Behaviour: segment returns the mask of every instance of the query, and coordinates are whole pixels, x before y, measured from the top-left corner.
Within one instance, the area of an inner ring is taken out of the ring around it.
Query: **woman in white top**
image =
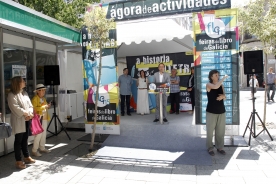
[[[149,114],[149,110],[148,95],[147,87],[148,81],[146,77],[145,78],[145,73],[142,69],[140,72],[140,76],[137,80],[138,95],[137,98],[137,114],[142,114],[140,115]]]
[[[253,93],[257,93],[256,92],[257,87],[259,87],[258,81],[255,74],[254,74],[253,78],[252,75],[251,78],[249,82],[251,88],[253,84],[253,80],[254,78],[254,85],[252,89],[251,90],[251,97],[253,97]]]

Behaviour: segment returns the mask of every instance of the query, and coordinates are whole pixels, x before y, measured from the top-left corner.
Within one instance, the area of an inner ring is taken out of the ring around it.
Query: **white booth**
[[[0,8],[1,12],[0,17],[0,82],[0,111],[2,114],[2,119],[6,122],[10,122],[10,111],[8,107],[6,98],[10,88],[10,79],[15,75],[19,68],[23,68],[26,72],[26,90],[31,98],[33,98],[35,85],[39,83],[44,83],[44,65],[59,65],[63,62],[61,67],[60,68],[60,77],[62,82],[60,86],[55,86],[57,92],[59,87],[69,88],[78,92],[83,91],[82,82],[81,53],[75,49],[73,50],[68,48],[76,47],[80,47],[80,31],[50,17],[44,15],[31,9],[9,0],[0,0]],[[13,147],[14,135],[9,138],[0,140],[0,155],[6,154],[13,151]],[[57,100],[59,98],[59,93],[53,94],[50,86],[47,86],[47,93],[46,95],[47,101],[51,101],[54,94]],[[53,132],[54,130],[54,122],[48,129]],[[50,110],[50,116],[53,112],[53,107]],[[63,73],[67,71],[71,71],[71,74]],[[32,142],[33,138],[30,137],[29,141]],[[59,108],[60,104],[56,103]],[[57,109],[57,113],[59,113],[58,107]],[[68,63],[64,66],[63,63]],[[63,81],[65,77],[67,80]]]

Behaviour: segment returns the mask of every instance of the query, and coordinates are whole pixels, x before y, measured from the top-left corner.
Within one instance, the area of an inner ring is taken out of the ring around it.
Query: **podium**
[[[170,88],[168,84],[167,83],[163,83],[153,82],[148,84],[148,93],[150,94],[154,94],[159,95],[159,122],[161,123],[156,122],[155,124],[160,124],[162,125],[169,124],[169,122],[164,122],[163,119],[163,95],[167,93],[170,93]]]

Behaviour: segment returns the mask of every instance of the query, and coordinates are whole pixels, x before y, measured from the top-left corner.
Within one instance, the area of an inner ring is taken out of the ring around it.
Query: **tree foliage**
[[[51,17],[74,27],[80,29],[83,24],[83,17],[80,17],[80,15],[83,15],[88,4],[90,4],[94,2],[99,2],[99,0],[73,0],[72,2],[68,3],[67,3],[63,0],[17,0],[19,3]]]
[[[240,24],[239,26],[242,33],[248,32],[249,34],[254,35],[262,42],[262,48],[258,48],[256,49],[261,49],[263,50],[268,54],[275,52],[276,38],[276,1],[274,0],[251,0],[247,6],[241,7],[239,9],[239,20]]]
[[[267,54],[276,54],[276,48],[275,50],[276,40],[276,0],[250,0],[249,4],[245,6],[239,8],[239,20],[240,24],[239,26],[241,33],[245,33],[246,31],[250,34],[256,36],[260,41],[262,43],[261,46],[253,48],[247,47],[245,43],[241,48],[242,51],[251,50],[263,50],[265,53],[264,66],[264,81],[266,81],[267,66]],[[264,95],[264,111],[263,122],[266,123],[266,99],[267,95],[266,94],[267,86]]]
[[[101,45],[109,41],[109,32],[110,30],[115,28],[115,24],[114,19],[106,19],[106,12],[104,8],[101,8],[101,6],[92,6],[90,7],[89,8],[89,12],[86,12],[85,16],[84,14],[84,20],[85,24],[87,27],[89,34],[91,34],[91,42],[94,47],[92,48],[95,48],[95,44],[97,48],[100,48]]]

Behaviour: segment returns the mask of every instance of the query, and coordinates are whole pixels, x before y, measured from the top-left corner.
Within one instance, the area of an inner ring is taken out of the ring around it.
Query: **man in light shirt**
[[[271,66],[269,69],[269,73],[267,73],[267,79],[266,83],[267,93],[267,97],[268,103],[271,99],[274,103],[275,88],[276,78],[275,73],[273,73],[273,69]],[[272,89],[272,93],[270,97],[270,92]]]
[[[170,75],[168,73],[164,72],[165,68],[165,65],[162,63],[161,62],[158,66],[159,72],[156,72],[154,75],[154,81],[152,82],[165,83],[169,84],[170,82]],[[169,121],[165,118],[167,117],[167,113],[166,109],[167,105],[167,94],[162,94],[162,98],[163,114],[163,121],[165,122]],[[155,118],[154,122],[158,122],[160,117],[160,94],[157,94],[156,97],[156,107]]]
[[[257,87],[259,87],[258,81],[255,74],[252,76],[251,77],[251,78],[249,82],[251,89],[252,87],[251,92],[251,97],[253,97],[253,93],[256,93],[257,89]],[[254,81],[254,87],[253,84],[253,79]]]
[[[123,74],[119,77],[118,82],[119,87],[120,89],[121,107],[121,116],[124,116],[125,112],[125,104],[126,102],[127,111],[127,115],[131,116],[130,109],[130,102],[131,90],[131,86],[133,82],[131,77],[132,76],[128,75],[128,69],[126,68],[123,69]]]

